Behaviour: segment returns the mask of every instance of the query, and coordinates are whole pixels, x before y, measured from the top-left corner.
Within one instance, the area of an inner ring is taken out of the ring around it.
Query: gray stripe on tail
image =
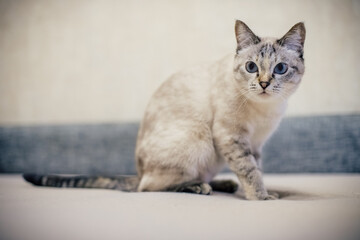
[[[137,191],[137,187],[139,183],[139,180],[137,176],[111,176],[107,177],[103,176],[69,176],[49,175],[27,174],[23,174],[23,178],[27,181],[35,185],[40,186],[56,187],[77,188],[88,188],[111,189],[125,191],[130,192]]]

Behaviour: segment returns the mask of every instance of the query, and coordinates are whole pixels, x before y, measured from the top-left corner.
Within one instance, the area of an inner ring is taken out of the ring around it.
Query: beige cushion
[[[82,239],[86,240],[129,239],[244,239],[288,240],[297,239],[337,240],[360,239],[360,175],[307,175],[289,174],[287,175],[266,175],[264,179],[268,188],[279,192],[282,198],[274,201],[249,201],[242,199],[240,191],[235,195],[218,193],[208,196],[180,193],[129,193],[107,190],[83,189],[64,189],[33,186],[23,180],[20,175],[0,175],[0,227],[1,239],[50,240]],[[223,178],[236,178],[231,174],[219,176]]]

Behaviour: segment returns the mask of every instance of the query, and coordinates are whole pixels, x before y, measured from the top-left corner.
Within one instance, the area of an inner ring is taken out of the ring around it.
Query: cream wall
[[[360,1],[257,1],[197,1],[193,0],[181,1],[158,0],[136,1],[96,1],[66,0],[22,1],[0,0],[0,125],[113,122],[139,120],[152,93],[169,75],[185,67],[200,63],[216,60],[226,54],[234,51],[235,41],[233,30],[234,20],[238,18],[246,22],[260,36],[281,36],[294,24],[299,21],[305,21],[307,32],[305,55],[307,69],[301,86],[290,102],[288,115],[335,114],[360,113],[360,67],[358,59],[360,55]]]

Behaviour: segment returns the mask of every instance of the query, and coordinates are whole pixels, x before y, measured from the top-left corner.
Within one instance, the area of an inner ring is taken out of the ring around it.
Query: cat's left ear
[[[295,24],[282,38],[277,41],[279,45],[283,46],[291,50],[298,51],[301,55],[303,52],[303,50],[306,33],[305,27],[303,22],[298,22],[300,23]]]
[[[236,20],[235,27],[235,31],[237,43],[237,52],[251,45],[259,43],[261,41],[259,37],[255,35],[245,23],[239,20]]]

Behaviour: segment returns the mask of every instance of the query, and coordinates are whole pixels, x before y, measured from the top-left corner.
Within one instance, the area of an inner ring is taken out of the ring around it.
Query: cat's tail
[[[23,174],[23,178],[27,181],[35,185],[40,186],[56,187],[75,188],[92,188],[109,189],[125,191],[130,192],[136,191],[139,183],[139,178],[136,176],[112,176],[108,177],[98,176],[70,176],[50,175],[28,174]]]

